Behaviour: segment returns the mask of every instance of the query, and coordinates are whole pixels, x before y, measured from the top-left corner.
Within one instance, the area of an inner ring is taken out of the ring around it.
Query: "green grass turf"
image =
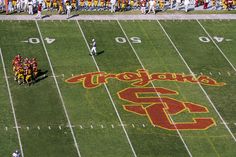
[[[113,105],[103,84],[95,89],[85,89],[81,83],[69,84],[64,81],[73,75],[97,71],[94,63],[78,26],[75,21],[62,22],[56,21],[39,21],[38,23],[43,39],[47,37],[56,39],[53,43],[49,44],[45,41],[46,49],[49,55],[68,114],[78,143],[81,156],[109,156],[113,157],[120,156],[134,156],[131,147],[114,109],[116,107],[125,129],[137,156],[145,156],[152,157],[189,156],[184,145],[176,131],[170,131],[152,126],[147,117],[139,116],[133,113],[125,111],[122,106],[129,102],[119,99],[117,92],[126,88],[131,87],[130,82],[125,82],[109,79],[107,86],[115,105]],[[62,105],[43,46],[41,41],[37,44],[33,44],[21,42],[30,38],[40,38],[35,22],[4,22],[0,25],[1,46],[7,70],[7,75],[11,77],[9,81],[18,123],[21,127],[20,132],[25,156],[45,156],[50,157],[59,156],[77,156],[73,140]],[[116,20],[104,22],[83,21],[79,23],[88,42],[95,38],[98,46],[97,51],[102,53],[95,58],[100,70],[109,73],[134,72],[142,67],[134,51],[137,53],[143,66],[151,73],[158,72],[167,72],[191,74],[156,21],[145,22],[141,21],[119,21],[134,49],[132,49]],[[212,42],[202,43],[199,39],[200,35],[208,37],[196,21],[160,21],[174,43],[193,72],[198,75],[202,73],[215,79],[219,82],[225,82],[226,86],[216,87],[202,85],[203,87],[233,133],[235,133],[235,110],[233,93],[235,93],[235,72]],[[187,111],[172,117],[175,122],[191,122],[193,117],[213,117],[217,125],[206,130],[190,131],[179,131],[193,156],[232,156],[236,153],[234,148],[236,144],[216,113],[206,96],[197,84],[161,81],[154,81],[155,87],[163,87],[177,91],[179,94],[170,97],[186,102],[193,102],[208,107],[209,113],[201,113],[191,114]],[[11,67],[11,60],[19,52],[25,57],[37,57],[40,69],[49,76],[30,87],[23,85],[19,86],[13,81]],[[0,150],[1,155],[10,154],[14,148],[19,148],[15,129],[12,129],[14,123],[4,78],[0,77],[1,88],[0,95],[3,109],[0,113],[1,119],[0,143],[3,149]],[[236,40],[234,31],[235,21],[200,21],[211,35],[221,36],[232,41],[217,43],[231,62],[235,65],[236,55],[232,52],[236,49],[234,44]],[[133,37],[139,37],[142,43],[134,43],[129,39]],[[115,37],[121,37],[125,39],[125,43],[117,43]],[[9,130],[5,132],[5,126],[9,126]],[[3,75],[2,63],[0,71]],[[152,87],[151,83],[146,87]],[[51,131],[47,127],[51,125]],[[62,129],[57,128],[60,124]],[[36,128],[40,126],[40,131]]]

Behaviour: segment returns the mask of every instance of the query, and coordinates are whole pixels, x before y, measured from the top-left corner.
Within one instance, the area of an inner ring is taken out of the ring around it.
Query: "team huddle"
[[[24,84],[30,85],[36,81],[38,73],[38,66],[36,58],[28,59],[30,58],[25,58],[21,57],[19,54],[15,56],[12,62],[13,69],[14,75],[14,80],[18,82],[19,85],[23,83]]]

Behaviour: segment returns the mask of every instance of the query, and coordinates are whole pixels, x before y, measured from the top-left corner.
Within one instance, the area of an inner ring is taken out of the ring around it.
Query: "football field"
[[[0,86],[0,157],[10,156],[14,150],[19,149],[23,157],[148,157],[233,157],[236,153],[236,39],[236,20],[135,20],[131,21],[119,20],[104,21],[100,20],[81,21],[37,21],[0,21]],[[29,86],[25,84],[19,85],[14,80],[14,74],[12,70],[12,59],[19,53],[22,57],[37,58],[40,71],[39,76],[35,84]],[[97,41],[97,56],[89,56],[92,38]]]

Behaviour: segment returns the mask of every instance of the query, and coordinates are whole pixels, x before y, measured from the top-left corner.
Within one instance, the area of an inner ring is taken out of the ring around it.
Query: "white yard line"
[[[78,156],[81,157],[81,153],[80,153],[78,144],[73,130],[68,114],[67,110],[65,106],[65,103],[60,90],[57,80],[55,76],[56,76],[54,72],[52,64],[46,48],[41,32],[39,26],[37,22],[37,20],[35,20],[36,25],[41,39],[43,47],[47,57],[50,67],[51,70],[54,77],[53,76],[57,89],[60,99],[61,100],[65,115],[66,115],[67,121],[72,135],[74,142],[77,152]]]
[[[106,84],[104,82],[104,86],[112,103],[114,109],[119,120],[123,130],[130,146],[133,153],[134,157],[137,157],[136,153],[133,147],[127,132],[125,128],[122,120],[117,109],[112,97],[108,88]],[[86,38],[80,25],[78,21],[76,21],[79,28],[84,39],[86,44],[89,51],[90,53],[90,48]],[[93,55],[92,54],[92,58],[95,64],[98,71],[100,72],[100,69]]]
[[[235,67],[230,61],[221,49],[216,43],[210,35],[206,30],[202,24],[201,24],[199,20],[196,19],[196,20],[201,27],[211,40],[220,52],[230,65],[234,70],[236,73],[236,68]]]
[[[130,41],[128,37],[123,28],[118,20],[117,21],[120,27],[128,42],[137,58],[139,62],[143,69],[146,69],[144,66],[137,53]],[[190,157],[192,157],[192,155],[189,149],[182,136],[180,132],[177,128],[171,116],[169,116],[169,117],[171,121],[174,125],[174,127],[175,127],[178,134],[186,149]],[[162,100],[159,93],[156,91],[157,96],[159,97],[161,101],[162,101]],[[154,89],[155,87],[155,86],[151,80],[151,83],[153,87]]]
[[[9,97],[10,102],[13,114],[15,125],[16,130],[18,138],[20,148],[21,154],[22,157],[24,157],[23,147],[22,146],[21,139],[19,131],[19,129],[16,117],[14,106],[12,98],[12,96],[8,80],[6,70],[5,64],[2,53],[1,48],[0,49],[0,54],[2,62],[4,73],[7,86]]]
[[[236,142],[236,139],[232,132],[222,117],[219,112],[210,98],[207,93],[199,82],[197,82],[197,83],[202,91],[205,95],[208,100],[214,109],[215,111],[218,115],[228,131],[232,137],[235,142]],[[193,77],[193,78],[197,80],[196,77],[193,72],[190,68],[189,66],[179,51],[175,45],[170,37],[165,30],[161,23],[157,20],[158,23],[165,34],[178,54],[179,55],[181,59],[184,63],[189,71]]]

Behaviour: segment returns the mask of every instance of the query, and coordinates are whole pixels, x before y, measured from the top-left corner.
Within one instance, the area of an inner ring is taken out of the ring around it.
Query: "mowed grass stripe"
[[[182,63],[182,66],[180,66],[181,60],[166,37],[165,35],[155,22],[148,22],[148,23],[140,21],[133,24],[128,22],[122,22],[122,26],[123,26],[127,33],[129,38],[133,36],[139,36],[142,40],[142,44],[133,44],[133,45],[143,62],[148,68],[150,73],[158,71],[165,72],[172,72],[173,69],[178,70],[173,72],[189,74],[185,64]],[[180,131],[194,156],[204,155],[211,156],[218,156],[222,155],[224,150],[218,144],[221,138],[227,140],[231,138],[230,134],[227,131],[222,124],[211,128],[205,131]],[[186,102],[191,102],[199,104],[204,106],[209,103],[199,88],[198,84],[185,83],[171,82],[160,81],[153,83],[159,87],[164,87],[178,91],[179,95],[174,97],[178,100],[183,100]],[[206,106],[210,112],[208,113],[201,113],[191,114],[188,112],[184,112],[173,117],[176,122],[191,122],[193,117],[214,117],[217,123],[220,122],[219,117],[215,114],[214,110],[210,109]],[[150,65],[150,58],[157,63]],[[232,140],[232,143],[227,145],[233,149],[234,144]],[[171,58],[175,58],[175,62],[173,63]],[[138,32],[133,28],[135,27],[139,30]],[[145,24],[146,29],[142,28]],[[227,152],[232,154],[235,152]],[[200,143],[197,146],[196,143]]]
[[[39,26],[37,22],[37,20],[35,20],[36,25],[39,33],[42,44],[48,60],[50,68],[52,72],[53,76],[56,86],[58,92],[63,108],[67,121],[69,127],[71,132],[75,147],[76,147],[76,150],[79,157],[81,157],[80,150],[79,152],[79,147],[77,141],[75,137],[74,132],[72,128],[70,119],[65,105],[64,100],[62,96],[61,91],[58,84],[57,79],[56,80],[54,69],[53,69],[51,61],[47,51],[47,49],[45,45],[43,37],[40,30]]]
[[[235,34],[236,30],[234,29],[236,22],[236,21],[200,21],[203,26],[216,43],[221,49],[225,55],[230,61],[234,66],[236,63],[236,56],[235,52],[236,46],[236,38],[234,34]],[[233,107],[233,105],[236,101],[236,99],[233,95],[234,92],[235,94],[236,86],[236,80],[235,78],[236,72],[232,69],[227,61],[222,59],[227,65],[220,63],[220,64],[215,62],[215,65],[220,67],[220,68],[224,68],[225,71],[222,74],[221,79],[227,83],[225,88],[221,90],[226,94],[223,94],[219,96],[215,91],[210,91],[214,93],[214,98],[218,103],[223,105],[222,111],[222,115],[226,118],[226,121],[230,124],[231,128],[234,133],[236,132],[236,128],[234,124],[233,126],[231,125],[235,123],[236,117],[234,113],[236,112],[236,108]],[[222,56],[219,51],[215,51],[214,57],[215,56],[219,57],[223,57]],[[227,69],[226,69],[223,67],[227,67]],[[227,102],[225,101],[223,100],[227,100]],[[205,43],[208,44],[210,43]]]
[[[223,123],[228,131],[231,135],[235,142],[236,142],[236,139],[234,135],[231,131],[230,129],[221,115],[217,109],[207,93],[199,82],[198,83],[198,84],[202,91],[205,95],[212,106],[217,114],[220,118]],[[171,43],[174,48],[175,48],[176,52],[177,52],[184,63],[193,77],[196,79],[196,77],[193,72],[190,68],[189,66],[183,57],[180,52],[175,45],[165,30],[159,21],[157,20],[158,23],[162,29],[165,33],[167,37]]]
[[[213,39],[215,42],[224,53],[226,57],[230,60],[230,61],[234,66],[236,63],[236,56],[234,52],[234,51],[236,47],[235,43],[236,41],[235,35],[236,31],[234,28],[236,24],[236,22],[235,20],[227,21],[218,21],[220,20],[212,21],[205,21],[199,20],[199,21],[209,34]],[[219,38],[217,42],[216,37],[218,37]],[[218,52],[219,54],[219,51]]]
[[[132,49],[135,54],[135,55],[137,58],[140,64],[143,69],[146,69],[143,64],[136,51],[130,41],[123,28],[119,21],[117,20],[118,23],[128,42]],[[170,117],[172,116],[169,116],[171,123],[173,123],[176,130],[180,138],[183,143],[183,144],[187,151],[190,157],[192,157],[192,154],[189,149],[182,136],[180,132],[177,128],[172,118]],[[159,97],[162,103],[164,103],[164,102],[161,97],[159,93],[156,91],[155,91],[157,96]],[[151,80],[151,84],[154,89],[155,87],[152,81]]]
[[[99,157],[106,156],[125,156],[129,157],[132,156],[132,152],[127,141],[113,107],[104,87],[102,86],[92,89],[85,88],[82,83],[70,84],[65,82],[66,79],[80,74],[97,71],[93,61],[89,55],[89,52],[85,42],[76,22],[59,22],[54,21],[42,22],[40,20],[39,24],[43,37],[49,36],[51,38],[55,38],[55,42],[46,46],[56,75],[64,74],[64,78],[59,77],[58,82],[73,126],[75,133],[80,145],[81,156],[95,156]]]
[[[223,116],[227,123],[230,123],[230,127],[235,133],[235,128],[232,124],[233,120],[235,120],[235,116],[232,116],[232,112],[229,108],[231,104],[235,102],[236,100],[235,98],[231,96],[235,89],[235,84],[234,71],[227,61],[221,55],[218,50],[212,42],[207,42],[205,43],[200,41],[199,38],[200,36],[207,37],[207,36],[197,22],[186,22],[182,23],[178,22],[173,23],[163,22],[164,27],[168,32],[175,44],[178,48],[183,56],[188,62],[191,69],[193,69],[194,73],[198,73],[202,72],[204,74],[211,72],[216,79],[220,82],[225,82],[227,85],[220,87],[215,87],[213,88],[205,86],[204,88],[215,103],[216,107],[220,109],[219,111]],[[214,36],[220,36],[226,33],[228,37],[231,32],[226,30],[226,25],[223,27],[218,26],[214,26],[213,27],[211,23],[211,29],[218,30],[217,33],[214,33]],[[232,52],[234,48],[234,44],[223,41],[220,45],[226,45],[231,51],[227,51],[233,59],[235,55]],[[195,32],[193,35],[192,31],[186,31],[181,37],[182,31],[181,27],[185,27],[186,23],[193,26]],[[176,26],[172,27],[180,31],[173,32],[174,30],[169,28],[174,25]],[[190,42],[191,43],[195,43],[196,46],[191,46]],[[216,75],[219,71],[222,75]],[[219,32],[223,32],[220,35]],[[223,93],[218,91],[224,91]],[[221,23],[220,21],[216,23]]]
[[[115,111],[121,125],[127,139],[134,156],[136,157],[137,156],[132,144],[126,130],[124,126],[124,124],[116,107],[116,104],[115,104],[110,92],[106,84],[105,83],[103,84],[105,88],[110,99]],[[90,49],[88,42],[78,21],[76,21],[83,37],[87,46],[89,52],[90,52],[91,54]],[[98,71],[101,72],[99,67],[96,61],[94,56],[92,54],[92,58],[95,64]]]
[[[213,44],[204,44],[199,41],[198,38],[200,36],[204,33],[199,27],[196,22],[178,22],[180,21],[174,22],[165,22],[161,21],[162,24],[170,37],[185,59],[194,73],[200,73],[200,71],[205,71],[202,73],[206,73],[212,71],[213,74],[216,71],[222,71],[222,69],[229,70],[230,68],[226,63],[219,55],[215,54],[213,59],[206,58],[211,54],[216,52]],[[208,95],[215,104],[216,108],[221,109],[224,105],[218,102],[214,98],[221,96],[221,102],[223,98],[219,92],[226,89],[229,91],[229,86],[225,79],[228,80],[227,77],[221,77],[217,76],[219,77],[215,77],[218,82],[226,82],[226,85],[222,87],[216,87],[204,86],[204,89]],[[225,135],[224,131],[218,128],[222,125],[219,120],[217,124],[219,138],[213,138],[209,137],[212,141],[218,153],[224,156],[229,156],[233,154],[235,150],[225,152],[223,148],[219,146],[217,141],[223,141],[218,139],[222,137],[220,134]],[[233,142],[233,138],[227,142],[228,147],[234,147],[235,143]],[[185,29],[186,26],[191,27],[191,31]],[[231,130],[233,125],[234,124],[229,124]],[[220,110],[219,111],[223,116],[223,112]],[[227,65],[225,66],[219,67],[219,65]],[[213,90],[216,95],[215,96],[212,93]],[[185,33],[182,33],[183,28]],[[204,56],[200,59],[199,56]],[[224,102],[229,100],[225,99]],[[212,94],[214,97],[212,99]],[[194,34],[191,32],[195,32]],[[218,62],[214,61],[218,60]],[[214,113],[214,111],[210,111]],[[224,119],[226,118],[224,115]]]
[[[141,67],[129,44],[127,43],[119,43],[115,41],[116,37],[121,37],[125,38],[122,31],[116,21],[106,22],[94,22],[91,21],[87,22],[79,22],[87,39],[95,38],[97,41],[98,51],[104,51],[104,53],[95,57],[99,67],[103,71],[109,73],[134,72]],[[181,156],[188,156],[188,155],[183,145],[176,132],[171,132],[150,126],[146,128],[127,128],[127,131],[136,152],[138,156],[173,156],[173,154]],[[120,114],[123,118],[125,122],[130,123],[147,124],[151,125],[147,118],[133,114],[124,110],[121,105],[128,103],[118,98],[117,92],[124,89],[128,87],[132,87],[129,82],[122,82],[115,80],[110,79],[107,85],[115,102],[118,106],[117,107]]]
[[[221,49],[218,45],[209,34],[202,24],[201,24],[199,20],[196,20],[201,27],[204,31],[214,44],[217,48],[219,51],[227,61],[234,70],[236,73],[236,69],[234,65],[232,64],[228,58]]]
[[[3,57],[1,47],[0,49],[0,57],[2,62],[4,74],[7,86],[9,97],[10,102],[12,110],[14,121],[17,134],[19,145],[22,157],[24,157],[24,152],[22,146],[21,137],[19,131],[19,127],[16,117],[15,110],[12,98],[11,89],[10,89],[8,80],[6,70],[4,59]]]
[[[0,88],[1,86],[0,95],[1,104],[0,106],[1,110],[0,111],[0,146],[1,144],[0,154],[3,156],[8,156],[16,149],[20,149],[19,144],[18,137],[16,132],[14,121],[13,114],[12,116],[12,111],[9,99],[8,91],[7,87],[4,73],[3,68],[2,62],[1,60],[0,69],[0,75],[1,73],[0,82]]]
[[[15,55],[19,53],[24,57],[33,58],[31,57],[36,57],[39,65],[39,69],[47,75],[52,75],[46,70],[49,70],[49,66],[41,44],[34,44],[22,42],[21,41],[29,40],[29,38],[39,38],[36,26],[34,22],[21,23],[15,22],[4,22],[4,25],[1,25],[1,31],[0,33],[2,37],[1,43],[6,67],[7,75],[12,77],[9,80],[9,84],[12,92],[12,96],[19,126],[21,127],[20,133],[25,156],[34,156],[36,153],[40,156],[75,156],[73,141],[67,133],[69,130],[66,126],[66,120],[62,108],[60,104],[60,100],[56,91],[53,87],[53,80],[50,78],[46,78],[29,87],[24,85],[19,86],[14,80],[13,77],[11,62]],[[61,131],[53,130],[49,130],[48,126],[57,125],[55,126],[62,125],[64,126]],[[40,130],[36,129],[38,125],[42,128]]]
[[[132,24],[128,22],[122,22],[122,24],[127,33],[129,38],[132,36],[139,36],[142,40],[142,44],[131,44],[134,46],[144,65],[146,65],[150,73],[157,72],[175,72],[180,73],[187,72],[184,65],[181,66],[181,62],[178,60],[176,60],[176,56],[170,54],[174,52],[169,45],[168,40],[162,32],[162,30],[157,28],[155,21],[151,22],[145,23],[145,25],[148,29],[143,29],[144,22],[136,22]],[[191,154],[195,155],[199,155],[199,152],[194,150],[198,150],[202,152],[201,150],[208,149],[207,155],[212,154],[212,156],[218,155],[217,154],[208,142],[201,138],[196,137],[202,137],[206,136],[205,133],[198,132],[194,131],[181,131],[181,133],[189,148],[190,148]],[[162,81],[158,82],[154,81],[153,84],[157,87],[163,87],[169,89],[178,91],[179,95],[175,96],[174,95],[169,97],[174,97],[178,100],[183,100],[187,102],[192,99],[189,99],[188,95],[183,95],[183,90],[187,90],[184,93],[189,93],[189,91],[193,91],[195,89],[189,88],[193,85],[183,84],[184,83],[168,82]],[[188,113],[188,112],[184,112],[172,117],[175,122],[191,122],[194,115]],[[193,143],[203,143],[200,145],[193,145]],[[139,31],[131,29],[135,26]],[[171,58],[175,58],[175,61],[173,63]],[[190,140],[185,137],[190,137]],[[203,114],[204,118],[206,116]],[[148,64],[151,62],[152,64]],[[200,115],[195,115],[198,116]]]

